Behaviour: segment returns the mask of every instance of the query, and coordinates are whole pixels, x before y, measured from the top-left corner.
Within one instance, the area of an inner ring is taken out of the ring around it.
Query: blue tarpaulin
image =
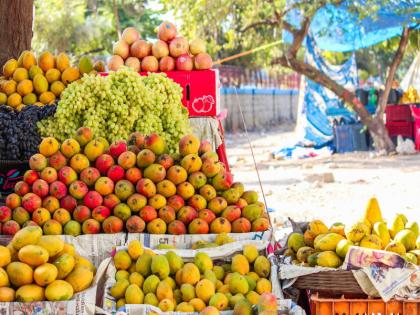
[[[377,1],[380,8],[373,16],[361,18],[354,13],[349,12],[348,8],[350,3],[354,6],[358,2],[360,10],[363,10],[366,0],[360,0],[358,1],[347,1],[339,6],[328,5],[318,10],[313,19],[310,26],[310,32],[314,36],[317,46],[322,50],[343,52],[356,50],[374,45],[393,37],[401,35],[403,26],[405,25],[416,26],[416,21],[420,22],[420,0],[399,0]],[[417,12],[409,12],[413,10]]]
[[[318,10],[311,21],[310,30],[318,48],[322,50],[341,52],[355,51],[361,48],[366,48],[402,34],[403,26],[408,25],[411,27],[417,27],[420,22],[420,0],[400,0],[376,1],[379,8],[372,16],[362,18],[356,13],[350,12],[349,7],[353,8],[357,6],[359,11],[363,11],[367,5],[366,0],[362,0],[352,1],[348,0],[337,6],[329,4]],[[289,12],[286,17],[287,21],[299,29],[302,19],[301,12],[296,9]],[[284,34],[284,41],[289,42],[293,39],[287,31]],[[301,0],[288,0],[288,6],[292,5]]]

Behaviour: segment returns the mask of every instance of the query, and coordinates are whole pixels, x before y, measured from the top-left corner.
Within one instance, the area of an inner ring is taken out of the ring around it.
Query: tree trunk
[[[277,62],[283,66],[289,68],[319,84],[329,89],[349,105],[359,116],[362,122],[368,129],[374,141],[375,149],[379,151],[384,151],[388,153],[395,151],[395,147],[388,134],[383,121],[378,115],[378,117],[370,115],[364,106],[354,93],[348,90],[314,67],[302,61],[300,61],[293,57],[289,59],[285,57],[277,58]]]
[[[21,52],[25,50],[29,50],[31,47],[31,42],[33,33],[32,29],[33,13],[33,0],[0,0],[0,59],[0,68],[9,58],[18,58]]]

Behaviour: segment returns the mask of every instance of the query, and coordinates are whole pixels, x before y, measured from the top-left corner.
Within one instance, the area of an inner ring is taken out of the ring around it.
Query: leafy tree
[[[384,92],[381,97],[375,115],[370,115],[353,92],[348,90],[311,65],[305,63],[302,57],[303,41],[308,33],[310,24],[317,11],[328,4],[335,5],[341,4],[344,0],[302,0],[288,7],[285,0],[250,1],[242,0],[216,0],[212,1],[180,0],[161,0],[167,8],[173,10],[184,22],[182,29],[186,32],[202,36],[211,43],[211,52],[220,58],[225,54],[231,54],[235,49],[244,50],[257,47],[282,37],[283,31],[288,31],[292,36],[292,43],[284,42],[277,48],[256,56],[252,56],[253,60],[264,59],[258,64],[264,64],[264,60],[269,64],[278,64],[285,68],[293,70],[330,89],[351,107],[359,116],[368,129],[374,140],[376,149],[388,152],[395,150],[394,145],[389,137],[383,121],[385,107],[395,74],[409,42],[410,29],[405,27],[400,37],[388,71]],[[347,1],[349,11],[358,14],[361,19],[367,17],[374,17],[380,7],[379,0],[366,0],[363,8],[358,1]],[[294,26],[285,19],[286,14],[292,10],[299,10],[302,16],[299,26]],[[408,10],[403,6],[396,11]]]

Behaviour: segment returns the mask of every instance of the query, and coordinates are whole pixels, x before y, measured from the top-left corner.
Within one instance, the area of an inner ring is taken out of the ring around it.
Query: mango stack
[[[18,231],[6,248],[0,245],[0,302],[16,302],[55,301],[70,300],[75,293],[85,290],[92,284],[95,268],[91,262],[76,253],[73,245],[63,242],[59,236],[43,236],[41,227],[30,226]]]
[[[297,233],[293,233],[289,236],[288,243],[288,248],[284,255],[293,257],[293,264],[302,264],[305,266],[319,266],[337,268],[342,265],[343,260],[351,246],[357,246],[380,250],[384,250],[396,253],[402,256],[405,260],[414,264],[420,264],[420,246],[419,227],[418,222],[408,222],[407,218],[402,214],[397,214],[392,223],[388,227],[382,216],[378,202],[376,198],[371,198],[367,206],[364,218],[352,225],[345,226],[343,223],[335,223],[329,228],[320,220],[315,220],[309,223],[307,230],[303,234]]]
[[[40,106],[53,103],[61,94],[67,85],[79,79],[83,74],[92,72],[93,68],[92,61],[87,57],[81,57],[78,67],[71,65],[69,56],[62,52],[56,56],[47,51],[40,54],[37,59],[33,52],[24,50],[18,59],[10,59],[4,64],[2,76],[0,76],[0,105],[6,104],[11,107],[21,110],[24,106],[33,104]]]
[[[127,250],[119,250],[112,259],[117,270],[115,277],[116,282],[110,289],[110,293],[116,300],[117,309],[127,304],[147,304],[159,307],[162,311],[193,312],[221,311],[235,308],[238,303],[243,303],[247,309],[258,303],[261,295],[271,292],[271,282],[267,279],[270,275],[271,265],[266,257],[260,255],[255,245],[244,245],[242,254],[237,254],[232,257],[231,263],[222,265],[214,265],[212,260],[205,252],[198,252],[195,256],[193,262],[186,262],[173,251],[169,251],[165,254],[159,255],[148,249],[143,249],[141,243],[137,240],[129,242]],[[206,310],[206,306],[211,308]]]

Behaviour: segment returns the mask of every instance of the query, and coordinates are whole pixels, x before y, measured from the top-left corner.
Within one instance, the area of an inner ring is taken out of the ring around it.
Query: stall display
[[[59,97],[68,84],[78,80],[83,74],[96,73],[96,69],[103,72],[104,70],[100,63],[93,65],[91,59],[85,56],[80,59],[78,66],[72,66],[68,55],[61,53],[56,56],[47,51],[40,54],[37,59],[33,52],[29,51],[23,51],[18,60],[11,59],[6,62],[3,67],[3,75],[0,79],[0,105],[5,104],[13,108],[20,110],[27,105],[33,105],[41,106],[54,103]]]
[[[124,30],[120,40],[114,43],[113,50],[113,55],[108,62],[108,69],[111,71],[116,71],[121,67],[125,65],[137,72],[142,71],[149,72],[181,70],[179,71],[204,70],[212,68],[212,59],[210,55],[206,53],[206,43],[200,39],[195,39],[190,42],[185,37],[179,36],[175,24],[164,20],[158,29],[158,40],[152,44],[146,40],[142,40],[140,35],[134,27],[129,27]]]
[[[120,308],[126,304],[148,304],[159,308],[163,311],[200,312],[207,306],[212,306],[221,311],[235,308],[237,303],[244,303],[243,307],[250,310],[253,305],[258,304],[260,296],[265,293],[271,293],[272,287],[270,280],[271,263],[265,256],[260,254],[256,245],[245,245],[240,253],[232,255],[231,260],[222,264],[214,264],[213,259],[205,252],[197,252],[191,260],[186,261],[174,251],[155,254],[143,249],[139,241],[131,241],[128,245],[128,250],[122,249],[113,256],[113,263],[116,269],[115,282],[109,290],[110,295],[116,300],[116,307]]]
[[[6,206],[0,207],[1,218],[4,234],[14,234],[22,225],[33,224],[41,226],[45,234],[69,234],[75,236],[82,234],[115,233],[125,230],[131,233],[172,234],[242,233],[264,231],[270,228],[264,204],[258,201],[258,194],[254,191],[245,191],[242,183],[233,183],[233,176],[225,170],[216,153],[211,151],[210,143],[206,141],[201,142],[193,135],[184,136],[179,143],[179,156],[173,157],[167,154],[165,142],[163,138],[155,134],[145,137],[137,132],[131,135],[128,141],[116,141],[109,146],[105,139],[95,138],[91,129],[82,126],[73,137],[60,144],[55,138],[49,137],[43,139],[39,147],[39,152],[31,157],[29,161],[30,170],[25,173],[23,180],[15,184],[15,193],[8,195],[6,199]],[[16,230],[4,229],[5,226],[13,226]]]
[[[96,269],[90,261],[77,254],[73,245],[65,242],[58,236],[43,236],[41,227],[30,226],[18,231],[7,246],[0,246],[1,277],[0,302],[64,301],[72,299],[73,295],[90,287],[92,283]]]
[[[408,222],[407,218],[402,214],[398,214],[389,226],[383,221],[381,212],[376,198],[372,198],[369,202],[364,217],[359,221],[351,225],[345,225],[341,223],[335,223],[329,228],[320,220],[315,220],[310,222],[303,234],[296,232],[292,233],[288,239],[288,249],[285,254],[293,259],[293,264],[313,267],[317,266],[335,268],[339,268],[342,264],[350,247],[355,246],[379,250],[383,250],[399,254],[407,261],[416,264],[420,264],[420,248],[419,227],[418,222]]]

